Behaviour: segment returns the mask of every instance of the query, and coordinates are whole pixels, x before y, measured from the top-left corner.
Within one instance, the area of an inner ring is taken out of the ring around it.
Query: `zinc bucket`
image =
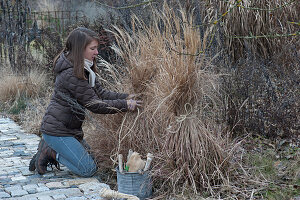
[[[142,200],[151,197],[152,193],[152,182],[151,177],[149,173],[149,171],[147,171],[143,174],[141,174],[133,172],[124,172],[124,174],[121,174],[118,167],[116,168],[117,174],[117,178],[118,192],[137,196],[138,197]]]

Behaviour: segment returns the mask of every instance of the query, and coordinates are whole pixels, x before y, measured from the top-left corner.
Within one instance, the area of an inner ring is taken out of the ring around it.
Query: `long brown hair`
[[[64,53],[68,52],[68,53],[67,57],[70,62],[72,62],[74,70],[74,75],[78,78],[82,79],[86,79],[85,75],[84,74],[84,51],[88,44],[90,44],[93,40],[97,40],[99,44],[99,37],[97,33],[89,29],[83,27],[79,27],[70,32],[70,33],[67,38],[65,46],[63,50],[54,59],[53,65],[55,67],[57,59],[59,58],[62,53]],[[92,68],[93,71],[97,73],[96,65],[95,60],[94,60]]]

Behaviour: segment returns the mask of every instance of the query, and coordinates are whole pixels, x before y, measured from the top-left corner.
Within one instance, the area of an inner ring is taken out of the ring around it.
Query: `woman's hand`
[[[134,111],[139,107],[141,107],[143,102],[139,100],[137,100],[129,99],[128,101],[127,99],[127,104],[128,110],[133,111]]]

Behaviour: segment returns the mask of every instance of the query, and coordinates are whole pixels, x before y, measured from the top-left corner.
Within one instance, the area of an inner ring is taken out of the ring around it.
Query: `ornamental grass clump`
[[[136,93],[143,102],[143,107],[135,113],[127,113],[118,115],[100,116],[95,116],[96,120],[93,124],[97,126],[95,134],[89,133],[87,138],[90,142],[100,166],[112,167],[109,158],[115,162],[119,153],[126,155],[129,149],[139,152],[142,156],[150,152],[154,154],[154,160],[152,171],[157,188],[162,190],[166,189],[176,193],[185,191],[187,187],[196,193],[204,188],[209,189],[213,186],[221,183],[227,176],[231,156],[229,152],[230,148],[222,130],[222,126],[216,120],[220,113],[219,75],[214,73],[209,58],[205,58],[205,53],[209,30],[201,36],[198,29],[193,27],[193,17],[187,18],[185,13],[181,11],[181,17],[176,17],[175,13],[165,4],[162,12],[154,11],[152,24],[145,24],[135,16],[132,25],[134,31],[130,34],[116,27],[116,38],[119,48],[113,47],[127,66],[126,73],[117,75],[113,73],[113,77],[121,79],[124,84],[117,84],[112,88],[131,93]],[[109,71],[114,71],[111,65],[101,65]],[[114,82],[119,83],[120,79]]]
[[[244,57],[245,52],[249,51],[256,55],[264,57],[262,58],[278,57],[278,54],[282,54],[282,50],[285,49],[286,53],[280,57],[288,62],[293,59],[291,55],[293,55],[286,46],[290,46],[295,43],[299,43],[299,26],[296,25],[299,21],[299,3],[293,0],[289,1],[281,0],[249,0],[237,1],[232,0],[228,1],[213,1],[220,8],[222,16],[221,19],[226,37],[226,45],[229,49],[232,56],[236,59]]]

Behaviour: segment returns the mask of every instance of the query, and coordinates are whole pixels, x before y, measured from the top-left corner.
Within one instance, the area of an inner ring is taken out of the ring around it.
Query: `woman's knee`
[[[93,176],[96,172],[97,171],[97,167],[94,163],[94,165],[85,166],[81,171],[80,169],[81,174],[80,175],[84,177],[89,177]]]
[[[85,177],[89,177],[93,176],[96,172],[97,170],[97,166],[95,162],[92,158],[88,158],[90,159],[84,161],[82,160],[77,163],[77,170],[75,171],[78,171],[79,175]]]

